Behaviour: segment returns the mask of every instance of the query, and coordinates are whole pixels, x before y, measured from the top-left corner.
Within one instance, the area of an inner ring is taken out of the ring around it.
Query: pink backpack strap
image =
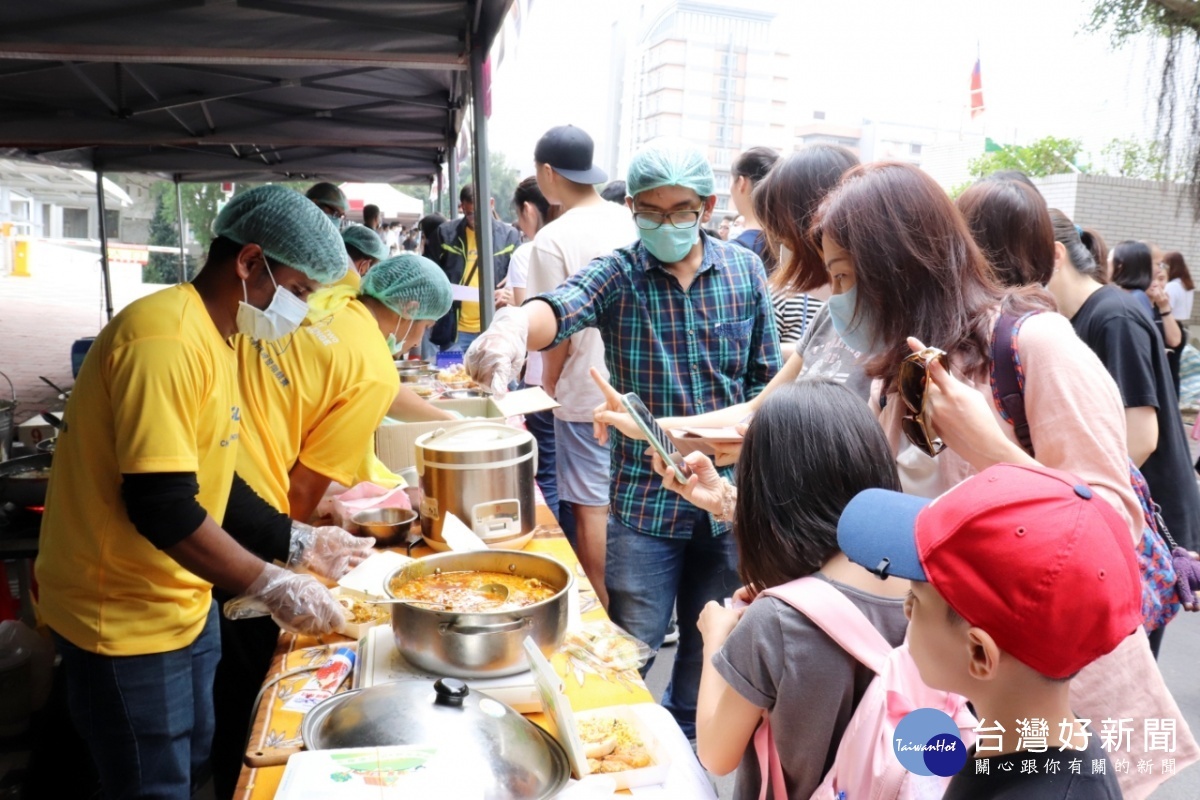
[[[768,717],[765,712],[762,721],[756,730],[753,738],[760,774],[760,787],[759,800],[768,800],[768,786],[775,786],[774,800],[787,800],[786,787],[781,764],[775,745]]]
[[[878,675],[882,672],[885,663],[893,648],[850,599],[828,582],[814,577],[806,577],[767,589],[759,594],[775,597],[789,604],[807,617],[849,654]],[[763,720],[754,735],[754,745],[759,766],[761,783],[759,800],[768,800],[768,786],[775,786],[774,800],[787,800],[786,789],[781,763],[775,745],[768,717],[765,713]]]
[[[882,672],[885,663],[893,648],[862,612],[840,591],[827,581],[813,577],[806,577],[764,590],[761,594],[778,598],[800,611],[848,653],[878,675]]]

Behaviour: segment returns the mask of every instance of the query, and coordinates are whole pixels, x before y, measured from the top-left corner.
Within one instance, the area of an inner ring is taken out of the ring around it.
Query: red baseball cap
[[[1068,473],[1045,468],[999,464],[973,476],[933,501],[878,489],[863,491],[846,506],[838,526],[839,545],[850,559],[883,577],[894,576],[929,582],[961,617],[990,634],[1001,649],[1048,678],[1067,678],[1115,647],[1141,624],[1141,579],[1126,520],[1082,481]]]

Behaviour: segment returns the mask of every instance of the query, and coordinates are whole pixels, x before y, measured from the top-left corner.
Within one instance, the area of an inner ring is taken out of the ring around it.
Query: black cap
[[[550,165],[555,171],[572,182],[583,184],[599,184],[607,181],[607,173],[593,165],[594,144],[591,138],[585,131],[572,125],[554,127],[540,138],[535,148],[534,158],[537,163]]]

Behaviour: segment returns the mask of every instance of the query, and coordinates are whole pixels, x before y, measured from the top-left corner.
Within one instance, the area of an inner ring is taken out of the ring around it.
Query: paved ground
[[[62,258],[54,263],[34,268],[30,277],[0,276],[0,370],[12,380],[18,398],[17,423],[44,410],[61,408],[55,392],[38,379],[40,374],[65,389],[73,384],[70,356],[71,346],[76,339],[95,335],[106,321],[100,272],[94,256],[79,256],[60,248]],[[114,308],[118,310],[139,297],[161,287],[140,284],[140,268],[119,264],[113,271]],[[0,378],[0,399],[9,399],[7,384]]]

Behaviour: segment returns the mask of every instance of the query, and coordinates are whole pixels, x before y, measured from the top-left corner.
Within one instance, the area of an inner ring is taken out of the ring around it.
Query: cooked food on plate
[[[337,599],[345,610],[348,624],[361,624],[371,622],[379,622],[386,621],[390,616],[390,611],[386,605],[381,605],[366,603],[351,597],[342,596]]]
[[[579,720],[578,729],[591,772],[600,774],[618,772],[650,766],[652,761],[642,739],[629,722],[612,717],[598,716]]]

